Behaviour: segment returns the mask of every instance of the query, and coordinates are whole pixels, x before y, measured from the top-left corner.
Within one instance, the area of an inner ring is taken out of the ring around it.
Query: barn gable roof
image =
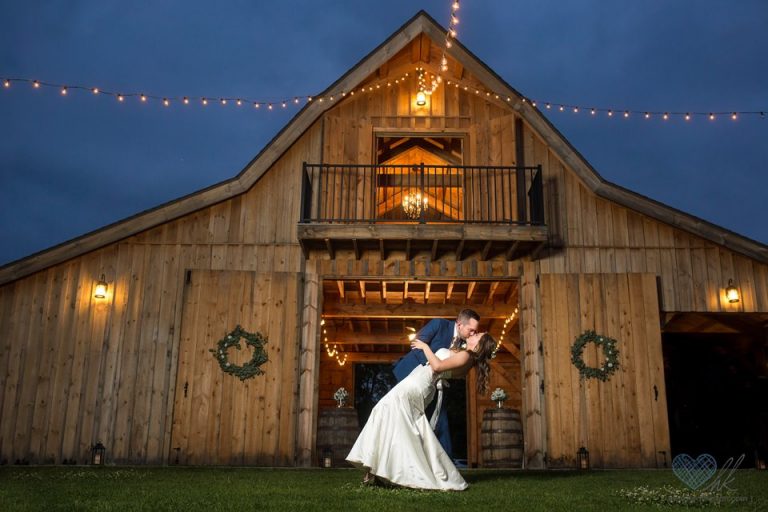
[[[310,102],[304,106],[241,172],[232,178],[148,210],[0,267],[0,284],[4,284],[94,250],[246,192],[323,113],[334,106],[331,102]],[[768,246],[606,181],[545,117],[528,103],[522,100],[523,96],[508,84],[458,41],[446,52],[489,89],[511,97],[513,101],[506,104],[523,118],[551,148],[560,159],[573,170],[584,183],[599,196],[663,222],[701,237],[762,262],[768,263]],[[326,89],[320,96],[330,96],[354,89],[392,57],[423,33],[434,41],[443,41],[446,30],[422,10]]]

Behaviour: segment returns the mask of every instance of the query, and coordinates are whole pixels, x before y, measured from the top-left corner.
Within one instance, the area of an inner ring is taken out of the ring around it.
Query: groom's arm
[[[417,333],[415,339],[421,340],[428,345],[430,345],[437,334],[439,330],[440,324],[437,319],[432,319]],[[415,349],[415,354],[421,365],[426,364],[427,362],[427,358],[423,351],[419,349]]]

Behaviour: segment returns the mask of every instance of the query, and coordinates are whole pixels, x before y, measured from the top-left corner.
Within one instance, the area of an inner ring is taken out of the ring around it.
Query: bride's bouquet
[[[505,391],[501,388],[496,388],[491,395],[491,400],[497,402],[498,408],[501,408],[503,403],[508,397]]]
[[[343,407],[349,395],[347,391],[344,387],[340,387],[334,394],[333,397],[338,403],[337,407]]]

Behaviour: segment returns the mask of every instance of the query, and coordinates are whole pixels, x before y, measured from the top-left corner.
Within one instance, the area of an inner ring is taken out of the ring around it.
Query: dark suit
[[[434,353],[441,348],[449,348],[454,337],[455,320],[433,319],[424,326],[417,334],[416,338],[428,344]],[[404,379],[418,366],[426,364],[427,360],[422,350],[413,350],[394,363],[393,372],[398,382]],[[435,429],[435,434],[449,457],[452,457],[452,446],[447,414],[447,408],[442,406]],[[435,400],[426,410],[427,418],[430,418],[435,406]]]

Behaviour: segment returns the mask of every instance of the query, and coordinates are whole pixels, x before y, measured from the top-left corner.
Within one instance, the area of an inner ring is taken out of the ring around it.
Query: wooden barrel
[[[518,468],[522,467],[523,453],[523,432],[519,410],[505,408],[494,408],[485,410],[481,426],[481,458],[483,467]]]
[[[316,445],[317,449],[318,465],[323,466],[325,454],[329,449],[332,453],[334,467],[350,465],[345,459],[356,439],[359,433],[357,412],[354,408],[348,407],[322,408],[319,413]]]

